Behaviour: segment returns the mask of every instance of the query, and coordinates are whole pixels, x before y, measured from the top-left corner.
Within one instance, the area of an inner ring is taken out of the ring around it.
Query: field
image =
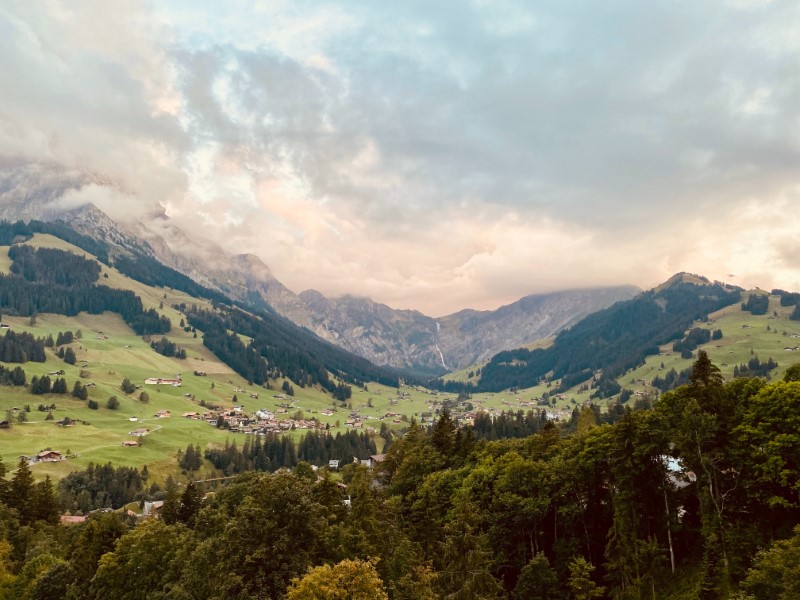
[[[147,308],[154,308],[171,319],[174,329],[166,336],[188,352],[185,360],[164,357],[150,348],[149,339],[135,335],[117,314],[67,316],[40,313],[36,318],[3,316],[2,322],[16,331],[27,331],[38,337],[57,336],[59,332],[81,332],[72,345],[78,361],[70,366],[57,357],[55,348],[47,350],[47,363],[24,363],[27,379],[62,370],[70,390],[76,381],[91,385],[88,396],[100,405],[95,411],[84,402],[67,394],[36,395],[24,388],[0,387],[0,414],[12,423],[9,429],[0,429],[0,454],[9,470],[15,467],[18,457],[52,449],[71,456],[68,460],[32,466],[37,479],[49,475],[56,479],[91,462],[140,467],[146,464],[156,479],[176,472],[176,455],[190,443],[205,447],[224,444],[226,440],[242,439],[242,435],[215,428],[205,422],[181,417],[186,412],[204,412],[201,402],[227,407],[242,406],[246,414],[263,408],[277,413],[278,419],[317,419],[333,433],[346,431],[345,421],[356,416],[365,432],[377,433],[383,424],[395,431],[406,427],[412,418],[430,423],[444,400],[455,400],[455,395],[406,386],[397,389],[370,382],[365,390],[354,387],[352,397],[344,405],[319,388],[302,388],[293,383],[294,396],[280,397],[283,380],[270,381],[270,389],[250,385],[202,345],[202,334],[183,331],[182,314],[172,306],[181,303],[209,307],[209,303],[174,290],[147,286],[126,277],[113,268],[103,265],[99,283],[136,292]],[[797,360],[788,349],[800,345],[800,323],[788,319],[792,309],[780,307],[778,297],[771,297],[768,315],[756,316],[743,312],[737,303],[710,316],[710,321],[695,326],[723,330],[723,338],[703,346],[728,379],[732,377],[734,365],[746,363],[754,354],[763,360],[773,356],[780,366],[771,376],[778,377]],[[693,360],[681,358],[669,345],[662,346],[660,355],[649,357],[644,365],[620,378],[619,384],[634,391],[653,392],[649,384],[656,375],[689,367]],[[515,392],[479,393],[469,399],[474,408],[495,412],[533,408],[538,398],[555,386],[556,382]],[[591,391],[579,391],[579,385],[558,396],[550,412],[567,419],[573,409],[589,400]],[[85,256],[83,251],[50,235],[36,235],[30,244],[65,249]],[[144,385],[147,377],[170,378],[181,375],[182,387]],[[0,272],[8,272],[11,263],[5,247],[0,247]],[[119,389],[124,377],[140,387],[129,396]],[[147,436],[135,438],[128,433],[142,427],[150,430]],[[283,434],[298,440],[307,430],[297,429]],[[473,367],[449,376],[464,381]],[[114,395],[119,401],[118,409],[108,409],[106,403]],[[77,422],[65,428],[56,424],[66,416]],[[140,446],[123,446],[124,440],[141,439]],[[52,420],[45,420],[49,412],[41,408],[55,404]],[[170,410],[171,417],[155,418],[157,411]],[[149,395],[148,403],[138,400],[142,391]],[[380,451],[384,439],[373,436]],[[551,342],[536,342],[541,348]]]
[[[246,414],[260,409],[285,410],[277,418],[318,418],[332,433],[346,431],[345,422],[355,411],[365,431],[379,430],[382,423],[395,430],[406,427],[411,418],[431,418],[437,403],[449,396],[407,386],[399,390],[371,382],[366,389],[353,388],[353,396],[344,406],[319,388],[302,388],[293,383],[294,396],[279,399],[283,380],[272,381],[269,389],[249,385],[202,345],[202,331],[197,337],[179,327],[184,316],[171,306],[182,303],[208,307],[208,303],[174,290],[148,286],[127,278],[112,267],[102,266],[99,283],[132,291],[141,297],[146,308],[154,308],[171,319],[174,329],[166,336],[188,352],[185,361],[161,356],[150,347],[147,339],[136,335],[117,314],[67,316],[41,313],[36,318],[4,316],[2,322],[18,332],[28,332],[38,337],[57,336],[59,332],[80,332],[80,337],[71,344],[78,361],[70,366],[57,357],[56,348],[47,350],[47,363],[24,363],[27,379],[62,370],[71,391],[75,380],[90,385],[88,398],[99,403],[98,410],[89,409],[86,403],[67,394],[36,395],[23,388],[0,387],[0,411],[11,423],[11,428],[0,430],[0,453],[7,467],[13,470],[19,456],[52,449],[71,456],[67,461],[34,464],[33,473],[39,478],[49,475],[56,479],[91,462],[140,467],[146,464],[152,475],[162,477],[176,470],[176,454],[190,443],[205,447],[243,438],[240,434],[219,430],[201,421],[181,417],[186,412],[203,412],[201,401],[226,407],[242,406]],[[29,243],[34,246],[58,248],[86,256],[85,252],[53,236],[37,234]],[[474,404],[509,409],[513,395],[489,394],[476,396]],[[143,385],[147,377],[170,378],[181,374],[182,387]],[[139,446],[125,447],[123,441],[136,439],[128,433],[142,427],[150,430]],[[8,272],[11,262],[7,255],[8,247],[0,247],[0,271]],[[139,387],[133,394],[125,395],[119,386],[126,377]],[[112,410],[105,406],[111,395],[119,399],[119,408]],[[45,420],[48,413],[37,408],[55,404],[52,420]],[[67,416],[75,421],[75,425],[63,427],[56,424]],[[284,434],[297,439],[307,431],[300,429]],[[156,412],[170,410],[171,417],[155,418]],[[149,403],[138,401],[142,390],[149,394]],[[380,450],[384,439],[374,436]],[[21,412],[27,420],[19,422]],[[206,376],[192,374],[201,370]],[[388,411],[397,415],[386,418]]]

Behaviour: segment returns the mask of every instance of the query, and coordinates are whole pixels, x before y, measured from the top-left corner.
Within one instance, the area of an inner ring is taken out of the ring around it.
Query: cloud
[[[467,306],[486,308],[538,291],[616,283],[654,284],[681,269],[718,277],[736,273],[738,282],[800,286],[791,202],[797,197],[800,111],[799,14],[792,2],[641,3],[483,2],[444,1],[435,3],[239,2],[192,2],[92,4],[23,3],[0,9],[0,57],[7,68],[0,72],[0,159],[46,163],[88,175],[96,186],[70,193],[67,203],[91,199],[119,216],[143,217],[159,204],[176,223],[235,252],[255,251],[290,288],[370,295],[389,304],[441,313]]]

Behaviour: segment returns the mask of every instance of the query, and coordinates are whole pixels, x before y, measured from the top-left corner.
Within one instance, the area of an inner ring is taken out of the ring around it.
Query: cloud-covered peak
[[[505,2],[369,3],[337,2],[185,2],[64,5],[20,2],[0,10],[0,87],[0,160],[2,164],[41,165],[91,183],[65,188],[65,203],[93,202],[116,218],[153,218],[159,210],[187,231],[210,238],[233,253],[256,253],[290,288],[368,295],[388,304],[442,314],[467,306],[488,309],[528,293],[583,286],[628,283],[649,286],[682,269],[722,279],[736,272],[735,284],[800,288],[796,244],[800,106],[797,32],[800,16],[791,2],[636,3]]]

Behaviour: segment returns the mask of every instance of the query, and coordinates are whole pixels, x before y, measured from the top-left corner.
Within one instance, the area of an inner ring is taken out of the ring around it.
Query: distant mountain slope
[[[151,256],[208,287],[218,290],[233,299],[259,308],[272,310],[334,344],[377,364],[434,374],[465,367],[486,359],[498,352],[553,335],[591,313],[633,296],[639,291],[632,286],[578,290],[526,297],[494,311],[467,310],[438,319],[410,310],[398,310],[368,298],[348,295],[330,299],[312,289],[297,295],[284,286],[258,257],[250,254],[232,255],[210,243],[193,239],[163,217],[147,227],[142,222],[121,226],[108,219],[99,218],[97,209],[91,205],[62,214],[60,218],[86,234],[91,232],[119,248]]]
[[[339,384],[328,376],[329,372],[349,384],[373,380],[397,386],[398,374],[388,369],[379,367],[321,339],[309,331],[274,313],[256,311],[246,313],[235,307],[219,292],[205,288],[186,276],[160,263],[151,257],[133,254],[129,256],[119,255],[110,261],[126,277],[146,285],[172,288],[217,303],[214,311],[192,309],[193,302],[180,307],[192,325],[204,333],[203,343],[243,377],[258,384],[265,383],[268,372],[273,378],[287,376],[300,386],[319,384],[330,392],[336,391]],[[5,315],[30,316],[39,312],[73,316],[81,312],[97,314],[107,311],[118,312],[137,334],[166,334],[172,327],[171,320],[163,314],[164,307],[146,309],[140,297],[128,290],[121,290],[102,285],[99,276],[101,269],[93,257],[83,258],[64,250],[42,249],[36,250],[24,243],[43,230],[54,236],[75,241],[79,248],[102,243],[82,236],[60,224],[51,225],[37,221],[24,225],[0,221],[0,246],[14,242],[7,254],[13,260],[10,275],[0,274],[0,308]],[[250,345],[244,345],[237,333],[243,333],[254,340]],[[74,281],[84,270],[88,273],[81,281]]]
[[[313,290],[297,294],[286,288],[259,258],[250,254],[232,255],[213,243],[188,234],[174,225],[163,211],[155,211],[145,219],[124,223],[115,222],[92,204],[69,208],[60,199],[63,194],[90,183],[86,177],[49,174],[44,170],[1,172],[7,183],[0,188],[0,219],[62,221],[79,232],[105,243],[112,261],[119,257],[147,257],[158,261],[208,288],[259,310],[272,310],[330,342],[375,363],[435,375],[469,366],[500,351],[526,345],[535,340],[552,336],[591,313],[633,296],[638,290],[629,286],[563,292],[527,297],[493,311],[464,310],[437,320],[414,310],[398,310],[366,298],[348,295],[330,299]]]
[[[591,313],[609,306],[618,301],[632,298],[639,290],[630,286],[577,290],[529,296],[493,311],[466,310],[436,319],[413,310],[396,310],[366,298],[348,296],[328,298],[313,290],[303,292],[299,296],[309,310],[313,331],[360,355],[369,357],[373,362],[407,367],[430,372],[442,372],[466,367],[488,358],[499,351],[525,345],[535,340],[552,336]],[[285,307],[278,305],[276,309],[294,320],[292,313],[287,314]]]
[[[564,291],[547,294],[531,295],[493,311],[481,311],[465,310],[437,320],[441,326],[438,343],[450,367],[460,369],[488,359],[499,350],[529,345],[534,340],[552,337],[560,331],[573,325],[588,315],[624,300],[629,300],[642,291],[632,286],[613,287]]]
[[[695,320],[706,318],[709,313],[740,301],[741,289],[680,274],[664,285],[643,293],[635,298],[590,315],[572,327],[560,333],[551,348],[531,350],[523,349],[498,353],[483,367],[479,384],[481,390],[495,391],[515,387],[523,388],[536,385],[541,378],[546,376],[571,382],[570,386],[588,378],[602,370],[603,378],[610,381],[644,362],[646,356],[658,353],[658,347],[668,341],[679,339]]]

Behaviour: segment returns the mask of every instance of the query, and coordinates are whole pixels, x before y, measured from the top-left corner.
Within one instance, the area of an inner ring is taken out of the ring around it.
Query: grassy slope
[[[781,378],[788,367],[800,361],[800,351],[785,351],[787,347],[800,347],[800,322],[788,320],[794,307],[781,307],[779,297],[771,295],[769,309],[766,315],[756,316],[741,310],[740,302],[711,314],[708,323],[696,322],[693,327],[723,330],[723,338],[701,346],[720,369],[726,380],[733,379],[733,367],[748,362],[754,355],[765,361],[772,356],[780,366],[770,374],[773,380]],[[659,356],[649,356],[644,365],[620,377],[618,381],[623,388],[650,393],[657,392],[648,384],[658,375],[663,375],[674,367],[679,372],[691,366],[694,359],[682,359],[679,352],[674,352],[670,343],[661,347]],[[484,406],[499,409],[528,409],[519,406],[519,402],[537,398],[549,388],[542,385],[518,391],[516,396],[508,392],[494,394],[477,394],[476,398],[485,400]],[[558,399],[553,411],[567,417],[572,408],[590,399],[591,391],[579,393],[580,384],[563,393],[563,398]],[[448,378],[465,381],[467,372],[481,367],[477,365],[449,375]],[[763,290],[754,290],[753,293],[763,294]],[[747,294],[743,294],[743,301],[747,301]],[[612,402],[614,397],[602,402]]]
[[[27,363],[23,366],[29,378],[63,368],[70,390],[82,367],[91,373],[84,383],[94,382],[97,387],[89,389],[90,398],[100,402],[100,410],[90,410],[85,403],[66,395],[34,395],[23,389],[0,387],[0,414],[13,407],[31,406],[27,424],[14,424],[10,430],[0,430],[0,455],[11,468],[19,455],[30,455],[47,448],[79,455],[69,461],[33,465],[37,478],[49,474],[56,479],[93,461],[140,467],[147,463],[151,473],[164,475],[175,470],[175,454],[192,442],[204,447],[210,444],[223,444],[226,439],[242,440],[242,436],[217,430],[203,422],[181,418],[181,413],[204,410],[199,406],[200,399],[226,406],[233,406],[233,398],[250,413],[263,407],[275,411],[285,401],[292,407],[278,418],[288,418],[299,410],[308,418],[316,417],[330,426],[332,432],[344,431],[350,411],[318,388],[301,388],[293,383],[295,395],[287,400],[275,399],[283,380],[272,382],[273,391],[249,385],[202,345],[202,331],[197,339],[177,326],[183,316],[171,306],[182,303],[208,306],[207,302],[171,289],[151,287],[129,279],[113,268],[103,265],[99,283],[132,291],[141,297],[146,308],[155,308],[172,319],[173,329],[167,337],[187,349],[188,359],[182,360],[164,357],[156,353],[115,314],[66,316],[41,313],[33,326],[27,317],[4,317],[15,331],[27,331],[37,336],[57,335],[61,331],[82,331],[82,338],[72,344],[78,360],[75,366],[67,365],[49,350],[47,363]],[[436,410],[432,402],[448,397],[410,388],[401,390],[408,396],[399,398],[396,389],[371,382],[367,391],[354,388],[349,405],[362,416],[365,427],[380,428],[382,422],[395,429],[405,427],[409,417]],[[141,386],[146,377],[170,377],[177,373],[183,374],[183,387],[145,386],[151,400],[147,405],[138,401],[139,391],[127,397],[119,388],[124,377]],[[89,422],[64,429],[45,419],[47,413],[35,409],[40,404],[56,404],[55,421],[67,416]],[[52,247],[86,255],[83,251],[55,237],[38,234],[28,243],[34,246]],[[127,432],[140,427],[149,427],[153,432],[144,438],[142,446],[130,448],[121,446],[123,440],[132,439]],[[503,402],[512,395],[488,394],[476,396],[476,403],[508,408]],[[11,263],[7,256],[8,247],[0,247],[0,270],[7,272]],[[378,419],[390,411],[406,415],[400,423]],[[110,411],[104,405],[112,394],[121,401],[119,409]],[[171,418],[155,419],[153,414],[163,409],[172,411]],[[303,429],[286,434],[296,439],[305,434]],[[193,376],[195,370],[207,372],[207,377]],[[320,413],[325,409],[336,410],[330,417]],[[129,417],[137,417],[139,422],[129,422]],[[251,393],[260,394],[258,399],[250,398]]]
[[[764,361],[771,357],[780,365],[771,374],[772,379],[781,378],[789,366],[800,361],[800,352],[788,352],[783,348],[800,346],[800,339],[790,337],[794,335],[800,336],[800,322],[788,320],[794,307],[781,307],[778,296],[771,296],[769,308],[766,315],[752,315],[748,312],[742,311],[738,303],[711,314],[708,323],[695,323],[696,327],[723,330],[723,338],[701,346],[720,369],[725,379],[733,379],[733,367],[748,362],[754,355]],[[619,379],[620,384],[631,389],[643,389],[641,384],[632,385],[630,381],[642,378],[649,382],[656,376],[674,368],[679,371],[690,367],[694,359],[681,359],[679,353],[673,352],[670,344],[661,347],[661,355],[649,357],[644,365]]]
[[[283,401],[272,396],[281,392],[250,386],[202,345],[202,335],[196,338],[178,327],[182,315],[170,306],[183,302],[207,307],[208,303],[171,289],[155,288],[129,279],[112,268],[103,266],[102,284],[134,291],[148,308],[155,308],[172,320],[174,328],[168,337],[187,349],[188,357],[185,361],[159,356],[115,314],[89,315],[83,313],[73,318],[49,314],[39,315],[33,327],[28,318],[4,317],[16,331],[29,331],[37,336],[80,330],[84,336],[73,344],[79,362],[74,366],[66,365],[49,350],[47,363],[26,363],[24,367],[29,377],[63,369],[70,389],[84,364],[91,375],[83,383],[94,382],[98,387],[90,389],[90,397],[100,402],[100,410],[89,410],[84,402],[60,395],[36,396],[24,390],[0,387],[0,414],[13,407],[31,406],[28,423],[16,424],[9,430],[0,430],[0,454],[11,467],[20,454],[30,455],[46,448],[79,454],[69,461],[34,465],[34,473],[39,477],[48,474],[56,478],[92,462],[112,462],[118,465],[141,466],[147,463],[152,474],[164,475],[176,469],[175,454],[193,442],[203,447],[242,437],[179,416],[184,412],[201,411],[200,399],[230,407],[234,398],[248,413],[263,408],[274,410],[287,401],[292,407],[278,418],[288,418],[298,410],[329,425],[332,432],[342,431],[351,411],[318,388],[301,388],[294,384],[295,396]],[[726,377],[732,377],[733,366],[748,361],[752,351],[765,361],[771,355],[781,365],[772,378],[779,377],[796,358],[783,347],[800,345],[800,340],[789,336],[800,335],[800,323],[787,320],[792,308],[780,308],[778,297],[773,297],[768,315],[756,317],[741,311],[738,304],[713,314],[709,323],[697,326],[722,329],[725,337],[704,347]],[[405,427],[409,418],[435,411],[437,402],[455,395],[433,393],[423,389],[402,388],[403,397],[394,389],[371,382],[366,391],[354,387],[349,406],[360,414],[366,427],[380,428],[382,422],[394,429]],[[649,391],[636,379],[650,380],[662,371],[686,369],[693,361],[682,358],[667,345],[659,356],[649,357],[644,365],[619,379],[624,388]],[[491,411],[529,409],[521,404],[532,402],[549,388],[538,386],[513,393],[507,392],[474,394],[473,405]],[[146,386],[151,401],[146,405],[137,400],[139,392],[127,397],[118,387],[125,376],[140,386],[147,376],[169,377],[181,372],[185,382],[181,388]],[[573,407],[589,399],[590,392],[578,392],[578,385],[558,399],[554,411],[567,418]],[[38,403],[58,405],[54,415],[57,421],[65,416],[89,422],[64,429],[44,420],[46,413],[35,410]],[[36,235],[30,244],[60,248],[84,255],[83,251],[49,235]],[[126,448],[121,445],[137,427],[148,427],[153,430],[140,447]],[[107,410],[104,402],[114,394],[122,402],[118,410]],[[10,265],[6,248],[0,247],[0,271],[6,271]],[[153,415],[164,408],[172,412],[172,418],[155,419]],[[403,418],[378,419],[388,412],[401,413]],[[287,434],[296,439],[306,432],[299,430]],[[282,380],[272,382],[272,390],[280,390]],[[194,370],[207,372],[206,378],[192,375]],[[335,410],[332,416],[321,415],[324,409]],[[139,423],[130,422],[128,417],[138,417]],[[258,399],[251,398],[250,393],[260,394]]]

